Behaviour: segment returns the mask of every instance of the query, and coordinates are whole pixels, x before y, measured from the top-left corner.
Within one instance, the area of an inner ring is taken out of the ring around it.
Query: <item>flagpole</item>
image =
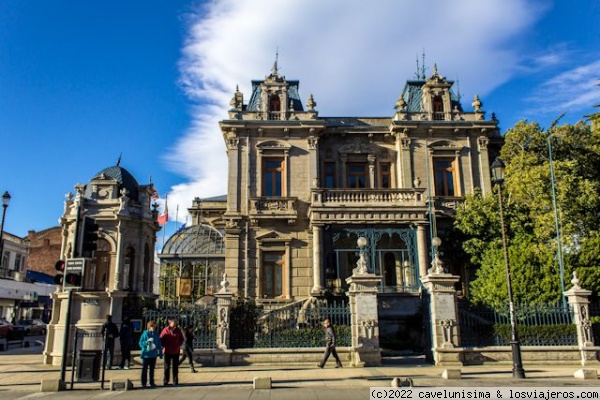
[[[176,226],[176,232],[177,232],[179,228],[178,225],[178,210],[179,206],[177,203],[176,210],[176,216],[175,220]]]
[[[163,235],[161,252],[164,247],[165,241],[165,235],[168,224],[168,218],[163,228]],[[167,205],[168,199],[168,194],[166,194],[165,197],[165,212],[168,212],[168,203]]]

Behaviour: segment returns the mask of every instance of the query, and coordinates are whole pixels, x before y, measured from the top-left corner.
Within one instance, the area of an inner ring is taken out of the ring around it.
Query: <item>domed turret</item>
[[[128,171],[117,163],[117,165],[106,168],[94,175],[90,182],[91,183],[98,180],[112,180],[118,182],[118,192],[117,196],[119,197],[122,189],[127,189],[127,196],[131,199],[138,200],[138,192],[139,184],[133,175]],[[95,197],[94,185],[88,183],[83,196],[90,199]]]

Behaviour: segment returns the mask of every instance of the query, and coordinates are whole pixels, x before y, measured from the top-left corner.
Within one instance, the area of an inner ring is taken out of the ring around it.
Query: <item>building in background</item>
[[[51,310],[50,303],[50,295],[55,289],[55,285],[48,282],[34,283],[27,277],[27,271],[31,250],[28,238],[23,238],[4,231],[3,236],[4,244],[0,267],[0,317],[10,321],[16,321],[29,318],[48,318]]]

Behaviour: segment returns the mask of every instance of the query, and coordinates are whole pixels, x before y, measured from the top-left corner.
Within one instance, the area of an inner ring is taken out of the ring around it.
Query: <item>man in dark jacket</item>
[[[184,347],[184,351],[179,363],[180,366],[187,357],[189,359],[190,370],[193,374],[197,372],[194,367],[193,357],[194,339],[193,326],[189,325],[185,328],[184,333],[185,340]]]
[[[129,318],[125,317],[122,322],[121,328],[119,334],[120,343],[121,347],[121,361],[119,369],[123,369],[128,370],[131,365],[131,349],[133,345],[133,334]]]
[[[177,320],[173,317],[168,319],[168,324],[162,331],[160,335],[160,339],[162,343],[164,356],[164,377],[163,382],[165,386],[169,385],[170,377],[170,370],[172,364],[173,376],[173,384],[178,386],[178,377],[179,355],[181,346],[184,342],[184,336],[177,324]]]
[[[332,353],[336,361],[336,368],[341,368],[342,364],[340,359],[335,348],[335,334],[330,321],[328,318],[324,320],[325,331],[326,349],[324,353],[322,361],[317,365],[319,368],[323,368],[329,357]]]
[[[102,334],[104,341],[105,348],[104,349],[104,368],[108,367],[109,370],[112,369],[113,360],[114,356],[114,348],[115,340],[119,335],[119,330],[116,324],[112,320],[112,315],[106,315],[106,321],[102,327]]]

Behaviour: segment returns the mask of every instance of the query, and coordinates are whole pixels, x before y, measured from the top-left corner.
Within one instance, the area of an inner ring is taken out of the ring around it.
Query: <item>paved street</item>
[[[324,370],[308,365],[275,367],[275,366],[258,365],[227,367],[202,367],[197,374],[190,373],[186,367],[180,371],[180,386],[142,390],[138,389],[140,370],[139,364],[130,370],[112,370],[106,372],[106,379],[127,378],[133,381],[136,389],[127,392],[100,390],[100,383],[75,383],[73,390],[57,393],[39,393],[41,379],[58,379],[60,367],[41,365],[41,345],[24,349],[10,349],[0,355],[0,399],[101,399],[105,398],[124,399],[162,399],[170,397],[180,399],[285,399],[319,400],[369,399],[369,387],[388,386],[394,377],[411,377],[416,387],[438,387],[461,386],[467,387],[500,386],[504,387],[527,386],[549,387],[554,386],[587,386],[600,388],[600,381],[575,379],[572,374],[580,367],[575,365],[563,366],[552,365],[536,366],[525,365],[527,380],[516,380],[511,377],[511,364],[462,367],[463,380],[446,380],[441,377],[444,368],[423,363],[420,359],[396,359],[397,364],[371,368],[351,368],[335,369],[332,361]],[[273,390],[252,390],[253,377],[272,377]],[[157,368],[157,383],[162,382],[162,369]],[[71,376],[68,369],[67,380]]]

